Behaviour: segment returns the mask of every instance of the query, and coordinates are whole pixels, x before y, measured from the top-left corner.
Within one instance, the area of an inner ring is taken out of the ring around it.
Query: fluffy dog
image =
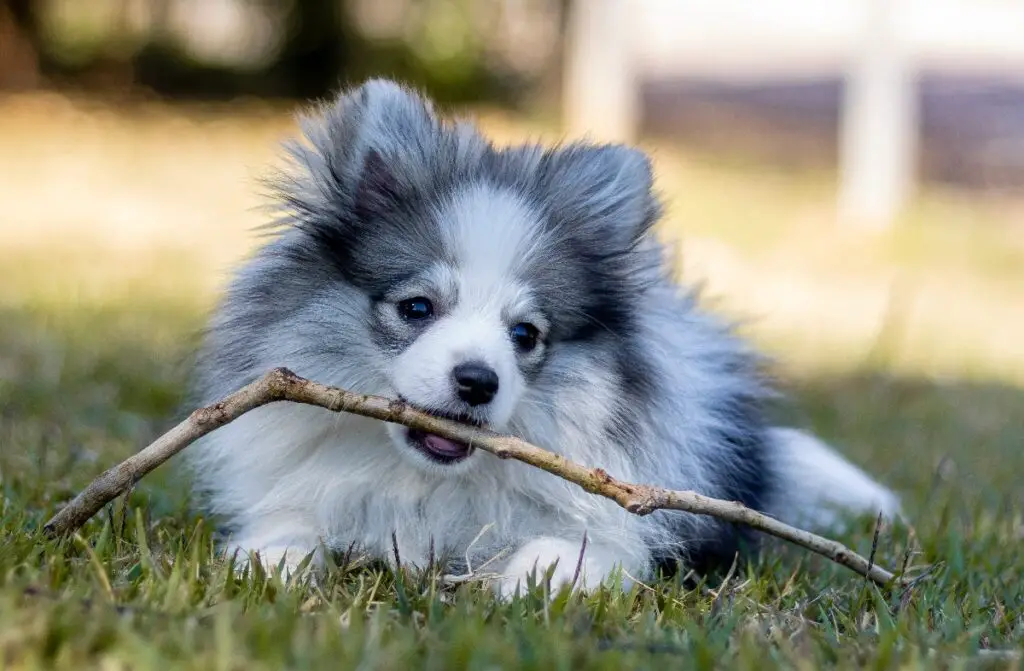
[[[280,209],[272,239],[239,269],[210,325],[195,376],[197,400],[212,401],[279,365],[323,383],[404,400],[426,412],[509,433],[621,478],[738,501],[796,524],[829,524],[836,508],[855,513],[897,512],[898,498],[816,439],[796,430],[769,427],[762,413],[769,389],[759,374],[759,360],[722,322],[700,309],[695,293],[675,286],[652,227],[661,213],[647,156],[626,146],[579,143],[553,148],[528,145],[496,149],[470,123],[442,121],[426,98],[394,83],[373,79],[302,119],[306,141],[288,145],[292,164],[275,181]],[[588,541],[576,587],[587,589],[613,576],[643,576],[662,564],[707,570],[731,561],[738,548],[750,545],[744,531],[709,517],[662,511],[641,518],[552,475],[437,436],[298,404],[272,404],[245,415],[190,450],[195,479],[208,511],[226,521],[228,550],[292,568],[308,554],[355,545],[375,557],[390,558],[393,533],[404,561],[426,565],[433,550],[479,563],[506,549],[497,589],[508,595],[534,570],[552,569],[555,587],[573,579],[585,533]]]

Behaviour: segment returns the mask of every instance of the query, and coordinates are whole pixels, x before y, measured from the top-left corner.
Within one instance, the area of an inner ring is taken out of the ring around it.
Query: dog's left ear
[[[653,172],[649,157],[639,150],[622,145],[599,145],[577,144],[548,153],[541,163],[541,179],[549,194],[549,206],[556,225],[571,226],[582,232],[626,245],[633,243],[653,225],[660,215],[660,205],[653,191]]]

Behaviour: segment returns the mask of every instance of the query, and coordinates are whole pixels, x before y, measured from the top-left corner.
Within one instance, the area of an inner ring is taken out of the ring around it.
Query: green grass
[[[1024,637],[1024,394],[1019,338],[984,340],[975,334],[1023,322],[1024,270],[1014,263],[1021,237],[1003,222],[1004,209],[941,195],[922,199],[900,231],[864,243],[807,236],[807,216],[827,206],[826,192],[815,180],[704,166],[678,154],[666,156],[665,185],[699,235],[731,249],[760,284],[778,276],[780,265],[812,284],[856,278],[860,286],[882,281],[891,266],[911,273],[923,296],[942,274],[986,289],[959,302],[951,291],[946,313],[919,311],[917,327],[870,329],[849,342],[807,335],[832,315],[808,314],[786,325],[751,329],[751,335],[780,357],[780,372],[792,402],[779,417],[814,429],[901,491],[914,528],[888,527],[880,532],[876,561],[891,566],[932,566],[929,576],[909,590],[880,590],[842,568],[792,548],[771,543],[756,562],[740,568],[722,590],[713,582],[689,589],[668,578],[621,593],[545,596],[543,583],[512,604],[499,604],[479,585],[442,586],[435,575],[392,572],[358,558],[342,558],[316,584],[260,574],[237,578],[211,545],[210,526],[190,511],[181,475],[172,466],[159,469],[65,542],[46,541],[41,524],[95,475],[154,438],[177,418],[191,347],[227,262],[243,252],[244,199],[232,152],[254,162],[268,138],[252,128],[237,147],[219,133],[246,134],[228,124],[198,124],[171,143],[144,128],[123,132],[147,149],[185,152],[181,144],[197,147],[180,161],[208,159],[206,191],[190,191],[208,207],[226,208],[210,194],[229,193],[239,217],[201,230],[222,254],[195,254],[189,238],[118,248],[73,225],[33,240],[25,230],[66,207],[38,192],[31,210],[10,193],[0,227],[0,669],[69,668],[137,669],[422,668],[819,668],[1020,668],[1002,652],[1022,649]],[[111,174],[133,184],[117,197],[153,188],[142,216],[154,220],[183,205],[179,187],[162,189],[134,163],[121,174],[111,158]],[[834,536],[866,555],[872,549],[873,521],[865,520]],[[77,216],[101,229],[112,198],[98,198],[76,207]],[[720,282],[728,308],[755,285]],[[99,132],[100,157],[116,153],[117,133]],[[760,216],[768,223],[746,242],[740,225]],[[983,218],[993,231],[965,233],[963,221]],[[957,305],[983,305],[964,326]],[[922,213],[941,219],[937,228],[923,230]],[[45,156],[23,170],[45,173]],[[822,248],[836,253],[832,263],[822,262]],[[23,187],[44,189],[41,175]],[[864,310],[844,303],[835,314]],[[804,253],[778,256],[796,244]]]

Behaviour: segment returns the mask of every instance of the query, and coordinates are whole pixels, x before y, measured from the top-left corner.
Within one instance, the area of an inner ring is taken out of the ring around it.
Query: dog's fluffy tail
[[[780,488],[770,512],[785,523],[805,528],[834,527],[850,516],[865,515],[876,516],[880,512],[887,518],[892,519],[901,516],[901,507],[898,497],[814,436],[795,429],[779,427],[771,429],[770,438],[774,449]]]

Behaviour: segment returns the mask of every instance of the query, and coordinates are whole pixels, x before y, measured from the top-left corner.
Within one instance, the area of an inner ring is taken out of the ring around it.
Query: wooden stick
[[[399,401],[329,387],[300,377],[286,369],[278,368],[212,405],[196,410],[185,420],[139,452],[102,474],[45,525],[44,531],[52,537],[73,534],[105,505],[127,490],[140,479],[196,440],[258,407],[277,401],[288,401],[323,407],[335,412],[347,412],[405,426],[478,447],[499,457],[519,460],[574,483],[589,492],[611,499],[631,513],[644,516],[656,510],[667,509],[711,516],[733,523],[745,525],[800,546],[844,566],[882,586],[895,581],[894,574],[840,543],[790,526],[738,503],[706,497],[691,491],[678,491],[617,480],[600,468],[589,468],[519,439],[430,415]]]

